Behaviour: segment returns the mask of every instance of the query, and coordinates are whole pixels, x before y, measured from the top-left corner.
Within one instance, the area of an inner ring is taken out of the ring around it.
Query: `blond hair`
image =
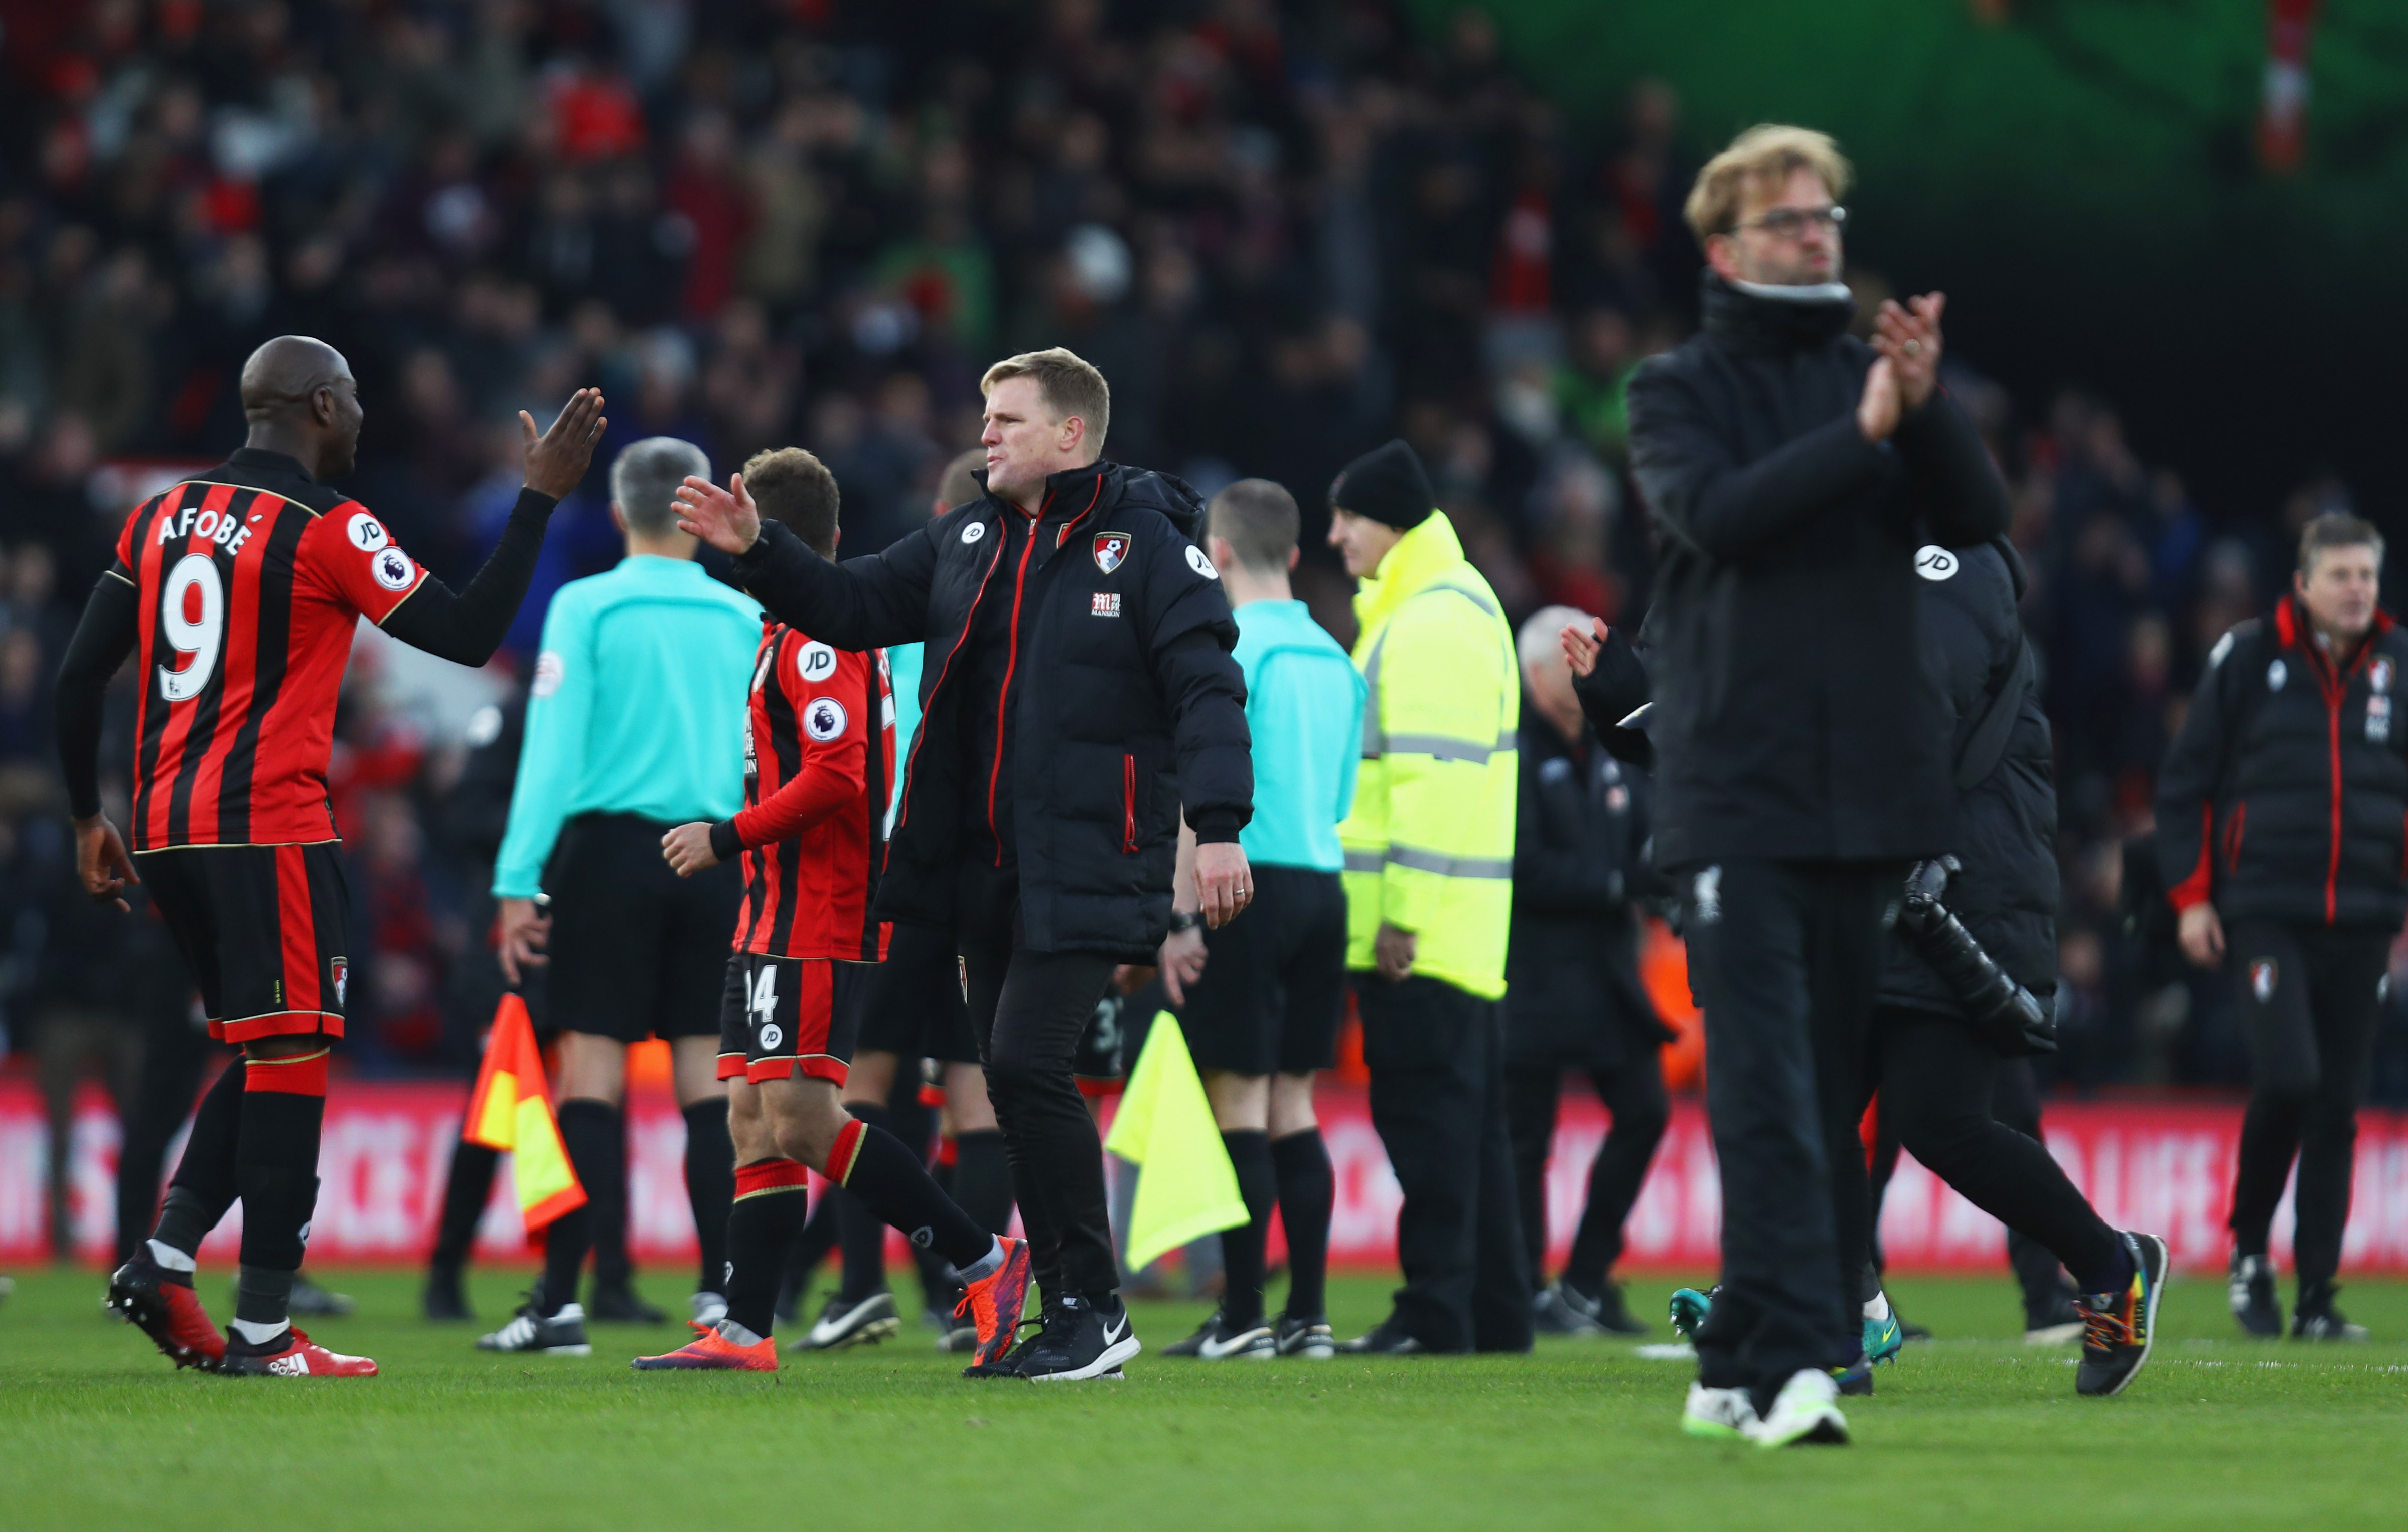
[[[1854,169],[1829,136],[1812,129],[1782,124],[1759,124],[1744,131],[1700,170],[1684,206],[1684,218],[1698,239],[1732,232],[1737,223],[1745,188],[1753,183],[1778,187],[1799,169],[1811,170],[1820,178],[1833,199],[1844,194],[1852,183]]]
[[[1042,399],[1060,420],[1076,416],[1085,422],[1087,445],[1099,454],[1109,428],[1110,387],[1097,368],[1066,348],[1057,347],[1007,357],[989,367],[981,381],[982,396],[987,396],[1001,382],[1020,376],[1037,379]]]

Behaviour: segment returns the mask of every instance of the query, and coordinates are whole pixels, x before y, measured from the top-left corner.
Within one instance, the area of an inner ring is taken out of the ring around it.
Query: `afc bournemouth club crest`
[[[2258,1002],[2262,1005],[2269,1002],[2274,991],[2277,980],[2277,966],[2272,959],[2260,959],[2251,964],[2250,974],[2251,989]]]
[[[1128,534],[1118,532],[1105,532],[1095,535],[1092,546],[1092,555],[1095,563],[1100,571],[1108,575],[1116,570],[1124,562],[1128,552],[1130,540]]]
[[[336,956],[330,961],[330,975],[337,1006],[344,1006],[347,1002],[348,966],[347,957]]]

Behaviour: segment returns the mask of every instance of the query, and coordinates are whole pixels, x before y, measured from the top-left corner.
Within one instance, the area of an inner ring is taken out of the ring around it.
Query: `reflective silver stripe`
[[[1501,735],[1493,746],[1443,736],[1425,735],[1402,735],[1386,737],[1382,743],[1382,753],[1424,754],[1440,761],[1466,762],[1486,765],[1495,753],[1518,749],[1518,740],[1513,735]],[[1376,754],[1367,749],[1365,759],[1378,758]]]
[[[1511,881],[1512,870],[1511,859],[1451,858],[1434,852],[1391,843],[1384,859],[1392,865],[1441,876],[1474,880]]]
[[[1376,851],[1348,851],[1343,853],[1343,871],[1351,873],[1378,873],[1382,871],[1384,862],[1383,854]]]

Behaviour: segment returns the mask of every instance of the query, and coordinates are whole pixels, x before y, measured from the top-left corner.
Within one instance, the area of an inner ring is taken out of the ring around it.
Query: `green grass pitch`
[[[361,1299],[361,1316],[318,1326],[322,1341],[380,1359],[386,1375],[365,1382],[231,1381],[172,1371],[137,1333],[97,1313],[101,1279],[90,1272],[27,1272],[0,1311],[0,1525],[12,1529],[310,1527],[573,1529],[771,1526],[949,1532],[991,1528],[2179,1528],[2408,1526],[2408,1340],[2325,1348],[2240,1340],[2212,1280],[2171,1288],[2151,1367],[2122,1398],[2078,1400],[2066,1351],[2022,1347],[2007,1279],[1899,1281],[1899,1310],[1942,1336],[1880,1370],[1877,1397],[1846,1401],[1856,1446],[1777,1453],[1684,1439],[1676,1420],[1690,1368],[1617,1342],[1550,1340],[1533,1357],[1199,1365],[1158,1357],[1202,1316],[1202,1305],[1138,1304],[1135,1323],[1151,1349],[1121,1382],[1063,1386],[968,1382],[919,1336],[835,1356],[789,1358],[779,1376],[633,1375],[627,1358],[675,1343],[671,1330],[597,1325],[592,1359],[504,1358],[475,1353],[472,1329],[417,1321],[413,1278],[328,1269],[318,1275]],[[2381,1337],[2408,1339],[2408,1282],[2352,1283],[2344,1303]],[[1383,1312],[1386,1283],[1349,1279],[1332,1289],[1340,1333],[1356,1333]],[[518,1274],[481,1273],[471,1296],[489,1323],[505,1317]],[[1632,1284],[1633,1310],[1656,1316],[1674,1280],[1646,1276]],[[227,1273],[203,1274],[213,1312],[226,1302]],[[656,1300],[679,1295],[661,1271],[645,1282]]]

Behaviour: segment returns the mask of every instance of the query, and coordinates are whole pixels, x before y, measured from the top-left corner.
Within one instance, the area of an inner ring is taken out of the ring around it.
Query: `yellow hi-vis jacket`
[[[1383,922],[1418,936],[1414,971],[1490,1000],[1503,995],[1516,818],[1519,673],[1512,636],[1492,590],[1468,560],[1447,517],[1435,513],[1397,542],[1355,597],[1360,629],[1353,656],[1369,684],[1354,810],[1340,827],[1349,909],[1349,966],[1372,968],[1374,938]]]

